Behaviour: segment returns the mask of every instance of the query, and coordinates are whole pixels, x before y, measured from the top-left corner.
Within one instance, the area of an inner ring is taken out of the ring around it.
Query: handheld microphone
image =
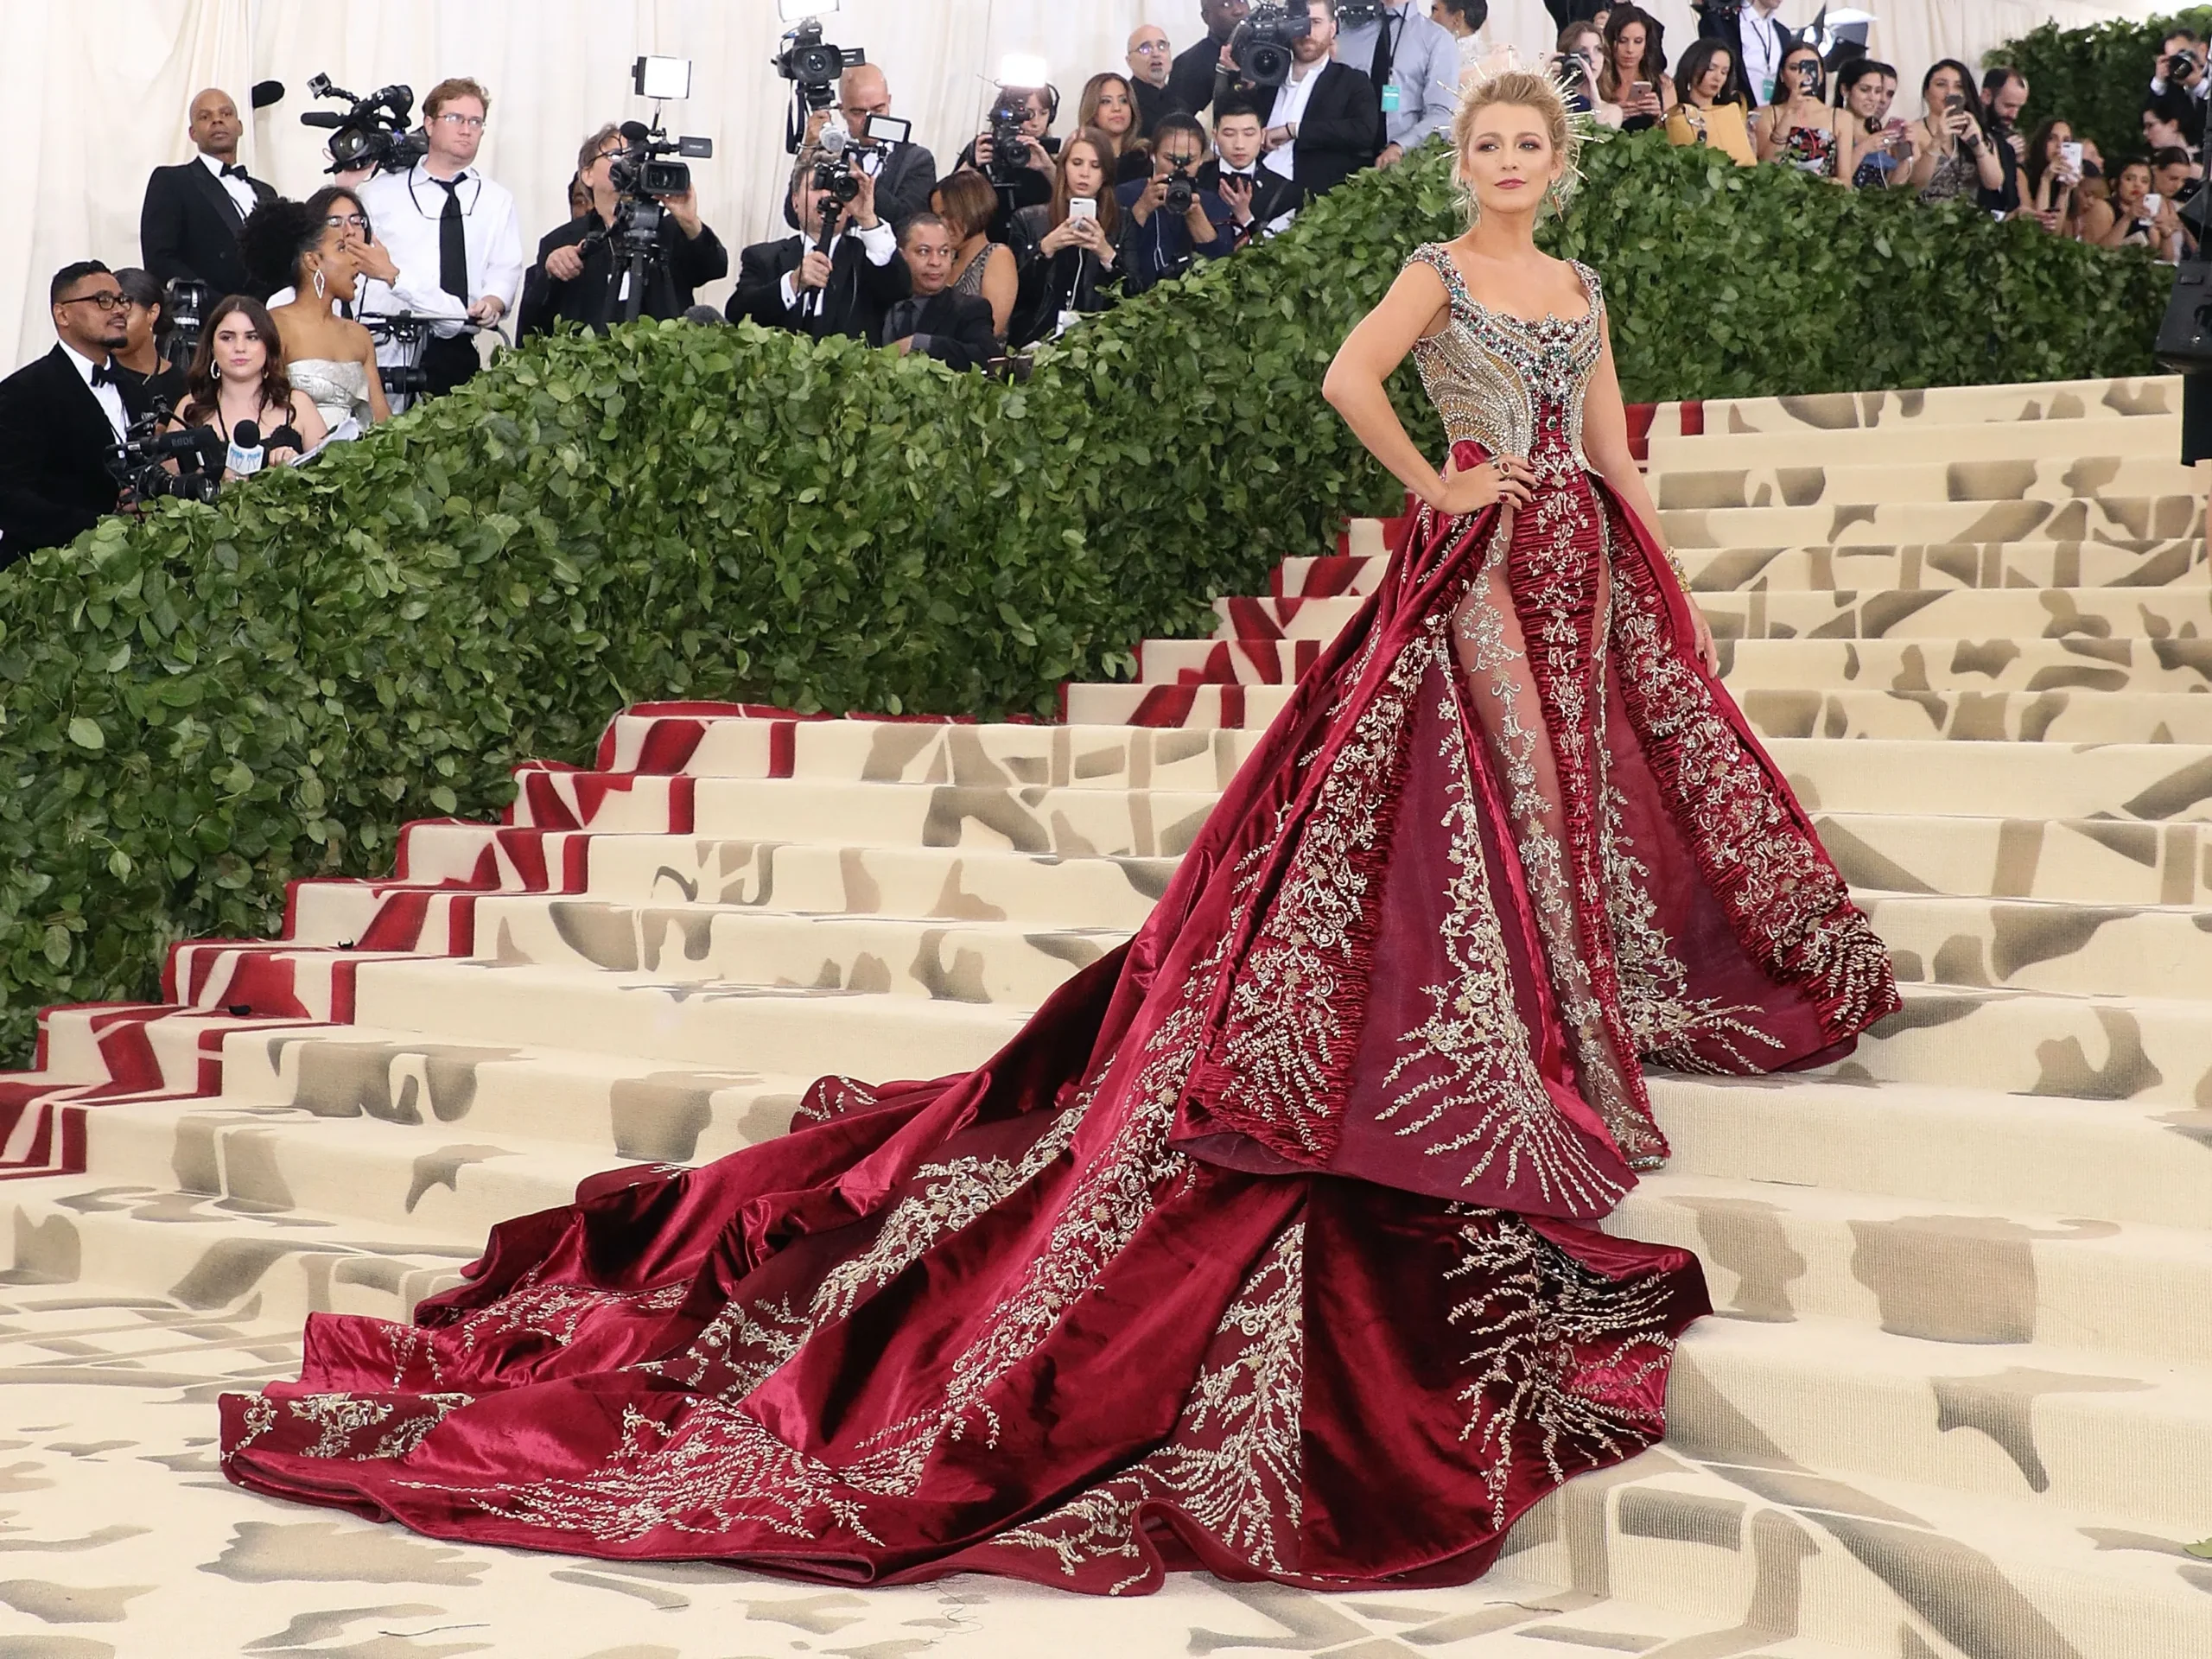
[[[232,428],[225,462],[226,469],[241,477],[251,475],[262,468],[265,453],[257,423],[249,420],[239,422]]]

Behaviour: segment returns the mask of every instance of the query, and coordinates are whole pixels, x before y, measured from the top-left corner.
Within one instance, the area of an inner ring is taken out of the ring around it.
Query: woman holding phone
[[[1604,57],[1597,79],[1597,98],[1620,109],[1624,131],[1643,130],[1657,125],[1664,111],[1677,101],[1675,83],[1665,73],[1662,24],[1635,4],[1623,4],[1611,9],[1603,31]]]
[[[2069,237],[2078,237],[2077,189],[2082,180],[2083,151],[2068,121],[2056,118],[2044,121],[2031,139],[2024,168],[2028,198],[2025,213],[2055,233]]]
[[[1069,137],[1059,156],[1052,201],[1021,210],[1015,216],[1014,242],[1021,265],[1010,342],[1017,349],[1056,332],[1070,316],[1109,308],[1122,276],[1120,250],[1126,225],[1119,211],[1112,171],[1116,151],[1110,137],[1086,127]]]
[[[1923,117],[1911,128],[1917,155],[1910,180],[1922,201],[1927,204],[1973,194],[1977,188],[1999,189],[2004,182],[2003,168],[1982,123],[1972,73],[1956,60],[1941,60],[1928,71],[1923,80]]]
[[[1786,51],[1777,75],[1777,102],[1758,112],[1754,135],[1758,157],[1764,162],[1777,162],[1819,177],[1846,182],[1853,179],[1855,162],[1852,129],[1856,124],[1847,112],[1833,110],[1827,105],[1825,69],[1817,49],[1802,42]]]
[[[1851,175],[1852,188],[1861,190],[1895,188],[1909,181],[1912,159],[1912,137],[1906,123],[1890,115],[1898,83],[1895,68],[1866,57],[1852,61],[1838,73],[1836,105],[1854,118],[1853,146],[1857,159]]]
[[[1557,38],[1556,50],[1548,67],[1566,90],[1567,105],[1572,111],[1589,114],[1599,125],[1619,129],[1624,118],[1618,105],[1607,102],[1598,90],[1605,49],[1603,31],[1587,20],[1571,22],[1562,28]]]

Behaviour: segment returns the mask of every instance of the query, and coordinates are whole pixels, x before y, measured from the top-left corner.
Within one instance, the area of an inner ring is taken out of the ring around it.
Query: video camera
[[[692,188],[691,172],[685,162],[664,159],[672,156],[706,159],[714,156],[711,139],[688,136],[670,142],[664,129],[632,121],[623,124],[620,130],[628,147],[610,162],[610,179],[617,193],[626,203],[647,203],[690,194]]]
[[[787,124],[787,151],[797,153],[809,113],[830,108],[835,101],[836,87],[844,71],[867,62],[863,49],[846,48],[825,41],[823,24],[818,16],[805,15],[781,37],[779,53],[772,61],[780,77],[794,84],[791,119]],[[781,0],[780,13],[784,21],[791,22],[796,11],[836,10],[836,0]]]
[[[1241,79],[1260,87],[1281,87],[1288,78],[1294,61],[1293,41],[1311,36],[1312,13],[1301,1],[1294,7],[1279,0],[1261,0],[1233,33],[1230,44],[1230,57]]]
[[[409,355],[410,362],[401,365],[379,364],[379,379],[388,397],[418,397],[431,391],[429,371],[419,365],[421,344],[436,327],[460,325],[458,333],[469,336],[483,331],[476,325],[454,318],[421,315],[407,310],[396,313],[362,312],[358,319],[377,343],[395,342]]]
[[[1385,10],[1383,0],[1339,0],[1335,11],[1339,29],[1349,29],[1379,22]]]
[[[410,130],[414,97],[410,86],[394,83],[363,99],[334,85],[327,74],[317,74],[308,84],[309,93],[315,98],[346,101],[350,106],[346,111],[309,111],[300,117],[302,124],[332,132],[327,143],[333,163],[327,170],[334,174],[365,167],[387,172],[407,172],[427,153],[428,139],[422,132]]]
[[[130,425],[123,442],[111,451],[107,467],[121,488],[140,503],[167,498],[213,503],[220,487],[227,447],[226,438],[211,425],[163,432],[173,415],[167,403],[156,397],[150,410]],[[170,472],[168,463],[174,461],[177,470]]]
[[[169,361],[180,370],[188,370],[196,353],[206,315],[208,289],[207,283],[195,279],[178,278],[171,280],[163,295],[162,315],[169,333],[168,353]]]
[[[1012,184],[1027,164],[1028,141],[1022,129],[1028,116],[1028,89],[1001,86],[986,118],[992,148],[988,175],[995,187]]]

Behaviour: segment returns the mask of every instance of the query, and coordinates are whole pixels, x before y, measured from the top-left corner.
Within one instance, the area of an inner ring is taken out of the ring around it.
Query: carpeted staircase
[[[613,721],[593,770],[527,767],[507,824],[415,824],[390,881],[302,883],[283,940],[181,946],[158,1007],[55,1010],[35,1072],[0,1080],[0,1227],[13,1236],[0,1325],[0,1603],[53,1659],[185,1652],[614,1655],[1332,1653],[1361,1659],[1622,1652],[1690,1659],[2163,1659],[2212,1653],[2212,1565],[2183,1548],[2212,1531],[2212,599],[2194,481],[2179,466],[2176,384],[2136,381],[1662,406],[1647,438],[1656,497],[1725,650],[1727,676],[1895,951],[1907,1006],[1845,1065],[1788,1079],[1654,1081],[1675,1155],[1609,1225],[1699,1251],[1722,1312],[1683,1341],[1665,1446],[1540,1508],[1491,1580],[1462,1590],[1334,1598],[1187,1576],[1152,1602],[1103,1607],[971,1578],[893,1592],[817,1591],[696,1564],[614,1567],[442,1545],[226,1488],[211,1457],[213,1394],[289,1370],[303,1314],[323,1307],[393,1316],[454,1278],[494,1219],[564,1201],[581,1176],[618,1162],[702,1160],[779,1132],[813,1076],[925,1077],[981,1060],[1064,978],[1138,926],[1198,823],[1303,665],[1356,608],[1402,523],[1355,523],[1334,556],[1287,561],[1266,596],[1221,600],[1216,639],[1144,644],[1141,683],[1068,687],[1063,727],[810,720],[714,705],[642,705]]]

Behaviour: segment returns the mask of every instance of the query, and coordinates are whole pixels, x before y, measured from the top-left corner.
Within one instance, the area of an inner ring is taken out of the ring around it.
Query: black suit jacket
[[[1735,16],[1721,22],[1710,18],[1702,9],[1698,13],[1698,37],[1714,40],[1727,47],[1731,58],[1730,86],[1748,109],[1760,106],[1757,88],[1751,86],[1743,45],[1743,31],[1746,27],[1768,29],[1777,38],[1776,62],[1796,43],[1796,35],[1777,17],[1760,19],[1746,7]]]
[[[196,280],[207,283],[209,303],[234,292],[265,297],[246,270],[237,237],[244,219],[228,194],[199,159],[183,164],[156,169],[149,179],[142,209],[140,234],[143,264],[157,281]],[[275,199],[276,192],[264,181],[249,180],[256,198],[264,202]]]
[[[916,342],[914,349],[961,371],[978,369],[1001,352],[993,328],[993,315],[989,303],[979,296],[948,289],[923,300],[913,298],[893,304],[887,318],[886,344],[912,334]]]
[[[0,568],[40,548],[65,545],[116,507],[119,486],[106,464],[118,442],[105,414],[60,345],[0,382]],[[148,408],[144,380],[129,370],[118,370],[119,387],[127,413],[135,419]]]
[[[1369,75],[1336,60],[1327,60],[1317,70],[1319,79],[1309,95],[1293,145],[1293,181],[1305,200],[1327,192],[1357,171],[1373,164],[1380,152],[1377,139],[1382,127],[1379,97]],[[1278,90],[1240,84],[1235,95],[1249,100],[1261,112],[1263,123],[1269,121]]]
[[[930,200],[939,178],[933,154],[925,148],[911,143],[899,144],[891,150],[876,178],[875,207],[878,217],[902,233],[907,220],[929,209]],[[796,231],[800,221],[786,192],[784,211],[785,222]]]
[[[1221,46],[1209,33],[1173,59],[1166,94],[1168,106],[1194,115],[1203,114],[1214,101]],[[1261,106],[1263,118],[1273,94],[1268,93]]]
[[[550,331],[556,321],[567,320],[602,330],[620,316],[620,280],[626,266],[603,239],[585,254],[582,271],[566,283],[551,277],[544,269],[547,257],[559,248],[576,245],[602,225],[595,212],[548,233],[539,244],[537,263],[527,274],[518,314],[518,332],[524,335]],[[728,275],[728,252],[710,227],[702,226],[696,238],[686,238],[673,219],[664,215],[660,223],[661,262],[648,271],[640,315],[659,319],[680,317],[691,306],[696,288]]]
[[[1292,212],[1302,205],[1303,197],[1292,180],[1286,179],[1262,163],[1255,163],[1252,225],[1249,231],[1239,232],[1240,243],[1264,235],[1268,225],[1284,213]],[[1223,168],[1217,157],[1204,162],[1195,176],[1199,189],[1218,194]]]
[[[866,339],[872,346],[883,344],[883,325],[890,306],[911,294],[911,277],[904,260],[895,254],[885,266],[874,265],[856,238],[849,234],[840,239],[832,256],[832,270],[819,312],[810,315],[785,308],[780,279],[798,269],[810,242],[797,236],[747,247],[741,253],[739,281],[724,313],[732,323],[748,317],[765,327],[809,334],[817,339],[840,334]]]

